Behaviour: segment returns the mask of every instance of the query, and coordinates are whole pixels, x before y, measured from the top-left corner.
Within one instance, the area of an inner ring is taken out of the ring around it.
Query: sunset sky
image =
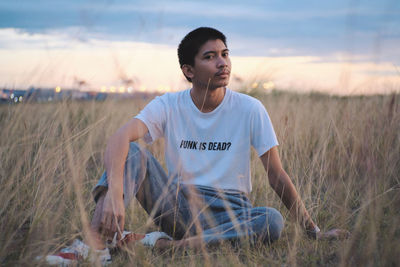
[[[303,91],[314,90],[343,94],[386,93],[400,89],[400,0],[352,1],[268,1],[177,1],[139,1],[117,0],[113,1],[41,0],[29,0],[11,1],[0,1],[0,88],[56,87],[75,88],[79,86],[84,90],[126,90],[131,87],[135,90],[175,91],[189,87],[180,71],[176,54],[176,48],[183,36],[191,30],[200,26],[214,27],[224,32],[227,37],[233,65],[233,73],[230,86],[235,90],[245,86],[256,86],[270,90],[274,88],[299,90]]]

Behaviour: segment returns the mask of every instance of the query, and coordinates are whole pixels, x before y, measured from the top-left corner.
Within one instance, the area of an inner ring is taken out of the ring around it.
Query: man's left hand
[[[348,239],[350,236],[350,232],[346,230],[342,229],[331,229],[331,230],[324,232],[321,231],[317,233],[316,238],[319,240],[341,240]]]

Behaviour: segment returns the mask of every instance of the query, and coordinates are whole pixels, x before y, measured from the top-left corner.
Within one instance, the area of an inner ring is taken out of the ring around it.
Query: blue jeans
[[[267,207],[253,207],[245,194],[236,190],[219,190],[211,187],[187,185],[169,179],[164,170],[150,152],[142,148],[135,143],[131,143],[125,166],[124,181],[124,205],[128,205],[133,197],[136,197],[141,205],[161,229],[175,239],[201,235],[205,243],[211,244],[226,240],[232,241],[247,240],[253,244],[256,242],[271,243],[279,238],[284,224],[282,216],[276,209]],[[105,172],[93,190],[93,195],[96,201],[101,192],[107,189],[107,176]]]

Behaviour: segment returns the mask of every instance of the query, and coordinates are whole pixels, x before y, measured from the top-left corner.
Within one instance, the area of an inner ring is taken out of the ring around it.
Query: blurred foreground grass
[[[288,220],[288,212],[268,185],[267,178],[260,162],[253,156],[252,163],[253,191],[251,198],[254,205],[272,206],[280,210],[287,219],[282,238],[271,246],[251,248],[245,245],[234,248],[224,245],[201,253],[194,251],[161,253],[138,246],[133,247],[113,258],[113,265],[139,265],[197,266],[208,265],[219,266],[298,265],[302,266],[323,265],[396,266],[400,258],[400,95],[352,97],[332,97],[316,94],[299,94],[277,92],[258,97],[265,105],[271,117],[280,143],[279,150],[284,167],[293,180],[313,217],[324,231],[335,226],[352,231],[352,237],[346,241],[311,241],[305,238],[298,226]],[[120,126],[139,111],[147,102],[143,100],[88,102],[69,102],[42,104],[0,105],[0,265],[35,265],[34,257],[56,251],[73,239],[82,236],[82,222],[90,220],[94,207],[90,191],[104,170],[102,159],[108,137]],[[144,232],[150,229],[146,225],[147,215],[134,200],[127,212],[127,229],[138,232]],[[163,163],[163,145],[161,140],[148,147]]]

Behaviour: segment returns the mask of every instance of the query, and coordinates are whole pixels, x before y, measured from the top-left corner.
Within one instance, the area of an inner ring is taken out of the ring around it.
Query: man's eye
[[[214,57],[212,55],[208,55],[203,58],[207,59],[212,59]]]
[[[228,54],[230,53],[226,52],[221,55],[224,57],[228,57],[230,55]]]

